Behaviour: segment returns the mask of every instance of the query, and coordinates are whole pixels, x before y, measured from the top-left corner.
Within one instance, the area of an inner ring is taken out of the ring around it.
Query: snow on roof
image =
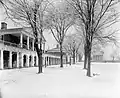
[[[55,48],[50,49],[46,51],[46,53],[53,54],[60,55],[60,48],[59,47],[55,47]],[[63,51],[64,56],[66,54],[64,48]]]
[[[23,28],[13,28],[9,29],[1,29],[0,32],[14,32],[23,30]]]

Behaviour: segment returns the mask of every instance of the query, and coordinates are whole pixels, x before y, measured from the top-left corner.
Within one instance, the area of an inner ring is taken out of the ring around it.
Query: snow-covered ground
[[[120,93],[119,95],[120,89],[120,63],[93,63],[92,66],[92,72],[98,75],[94,76],[95,77],[87,77],[86,75],[86,71],[82,69],[83,67],[83,63],[78,63],[78,64],[70,66],[68,66],[64,65],[64,68],[60,68],[59,66],[50,66],[46,68],[43,69],[44,72],[41,74],[36,74],[36,73],[38,69],[34,67],[28,68],[18,69],[4,70],[0,70],[0,82],[1,90],[3,98],[120,98]]]

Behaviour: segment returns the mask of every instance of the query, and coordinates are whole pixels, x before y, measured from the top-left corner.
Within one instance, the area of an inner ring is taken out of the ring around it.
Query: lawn
[[[83,70],[83,63],[78,63],[76,64],[71,66],[67,65],[69,66],[64,65],[64,68],[60,68],[59,66],[53,65],[55,66],[50,66],[46,68],[43,68],[43,71],[45,71],[41,74],[36,74],[37,70],[37,68],[35,67],[18,69],[4,70],[0,70],[0,83],[2,95],[3,97],[1,98],[120,98],[119,92],[120,90],[120,63],[92,63],[92,72],[97,75],[91,77],[87,77],[86,74],[86,70]]]

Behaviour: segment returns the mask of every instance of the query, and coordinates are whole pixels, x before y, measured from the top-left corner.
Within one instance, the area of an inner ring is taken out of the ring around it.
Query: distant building
[[[60,58],[60,49],[58,43],[55,48],[50,49],[45,52],[45,54],[51,55],[56,57]],[[60,60],[56,58],[56,60],[52,58],[49,59],[52,59],[50,63],[50,65],[55,65],[56,63],[60,64]],[[65,65],[66,61],[66,54],[64,50],[63,51],[63,62]]]
[[[38,57],[36,51],[35,52],[34,41],[35,41],[33,33],[31,28],[30,27],[22,28],[17,28],[7,29],[7,24],[4,22],[1,23],[0,38],[0,69],[12,68],[27,67],[38,66]],[[44,53],[45,49],[45,43],[46,41],[43,35],[42,38],[42,45],[43,49],[42,47],[43,53],[43,63],[45,66],[45,61],[46,57],[47,57],[49,61],[49,57],[52,58],[52,57],[56,58],[56,56],[49,55]],[[58,56],[57,58],[59,58]]]
[[[95,52],[92,56],[92,61],[103,61],[103,57],[104,53],[103,51],[99,51]]]

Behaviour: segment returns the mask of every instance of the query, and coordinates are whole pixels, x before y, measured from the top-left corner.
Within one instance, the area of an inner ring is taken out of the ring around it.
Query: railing
[[[19,48],[21,48],[21,45],[19,44],[13,43],[6,41],[0,40],[0,43],[3,43],[5,45],[11,46]],[[25,49],[29,49],[27,47],[27,45],[23,44],[23,48]]]
[[[26,49],[28,49],[27,45],[23,44],[23,48]]]
[[[29,49],[30,50],[32,50],[33,52],[33,48],[30,44]]]
[[[4,43],[4,45],[6,45],[15,47],[19,47],[20,49],[20,45],[18,44],[13,43],[6,41],[0,40],[0,43]]]

